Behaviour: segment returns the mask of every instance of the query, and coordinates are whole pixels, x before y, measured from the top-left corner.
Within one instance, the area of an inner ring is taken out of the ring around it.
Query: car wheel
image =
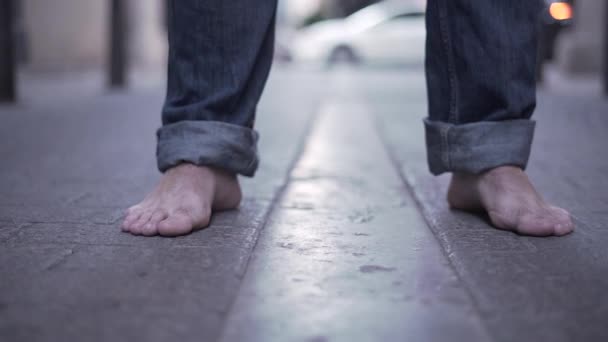
[[[360,59],[353,49],[348,46],[339,46],[334,48],[329,56],[328,61],[328,65],[343,64],[351,64],[351,65],[360,63]]]

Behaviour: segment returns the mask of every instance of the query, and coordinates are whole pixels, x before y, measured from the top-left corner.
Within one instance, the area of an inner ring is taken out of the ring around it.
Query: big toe
[[[570,213],[563,209],[558,207],[551,207],[554,214],[555,220],[555,235],[561,236],[566,235],[574,231],[574,224]]]
[[[192,220],[188,215],[182,214],[171,214],[165,219],[159,222],[157,226],[157,231],[159,235],[166,236],[175,236],[184,235],[189,233],[193,231],[194,226]]]
[[[562,236],[571,233],[574,228],[570,215],[564,210],[560,208],[556,208],[552,207],[551,209],[541,214],[531,215],[522,217],[518,225],[517,230],[519,232],[526,235],[541,236],[549,236],[553,235],[558,236]]]
[[[540,217],[523,217],[519,222],[516,228],[516,232],[523,235],[536,236],[548,236],[555,235],[556,227],[556,223],[550,218]]]

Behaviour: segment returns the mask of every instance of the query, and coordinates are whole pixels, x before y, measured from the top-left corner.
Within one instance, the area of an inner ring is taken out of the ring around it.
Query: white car
[[[367,7],[343,19],[334,19],[318,22],[300,30],[296,35],[290,47],[291,56],[295,62],[318,62],[331,64],[339,62],[356,63],[362,62],[376,64],[392,63],[403,64],[420,64],[424,61],[426,32],[424,21],[424,1],[417,0],[399,1],[394,0],[377,3]]]

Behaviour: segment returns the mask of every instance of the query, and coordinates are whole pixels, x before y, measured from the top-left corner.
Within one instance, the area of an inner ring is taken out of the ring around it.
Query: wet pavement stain
[[[281,207],[287,209],[304,210],[311,210],[315,209],[315,207],[313,203],[303,202],[295,202],[290,205],[284,206]]]
[[[361,224],[370,222],[375,218],[374,215],[367,213],[356,213],[347,217],[353,223]]]
[[[360,272],[365,273],[389,272],[393,272],[397,269],[394,267],[386,267],[378,265],[364,265],[360,267],[359,268]]]
[[[294,249],[295,245],[292,243],[280,242],[282,243],[278,243],[277,246],[282,248],[289,249]]]
[[[333,263],[333,261],[332,260],[324,259],[317,259],[313,261],[324,263]]]

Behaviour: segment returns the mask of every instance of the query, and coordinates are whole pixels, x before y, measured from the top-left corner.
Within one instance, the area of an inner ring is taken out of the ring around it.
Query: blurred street
[[[103,90],[100,74],[77,74],[61,79],[26,74],[21,77],[19,104],[0,106],[0,341],[579,341],[608,341],[608,295],[608,195],[608,101],[593,92],[571,91],[561,83],[539,90],[535,144],[528,172],[542,194],[553,203],[573,211],[577,232],[564,238],[529,238],[491,228],[483,217],[448,210],[444,199],[447,176],[433,177],[427,172],[422,121],[426,113],[424,74],[421,68],[337,68],[328,72],[276,66],[257,113],[262,165],[255,179],[241,179],[246,197],[239,210],[216,214],[209,228],[181,238],[141,238],[120,232],[123,209],[140,200],[159,178],[154,158],[156,130],[165,87],[161,77],[142,75],[124,93]]]

